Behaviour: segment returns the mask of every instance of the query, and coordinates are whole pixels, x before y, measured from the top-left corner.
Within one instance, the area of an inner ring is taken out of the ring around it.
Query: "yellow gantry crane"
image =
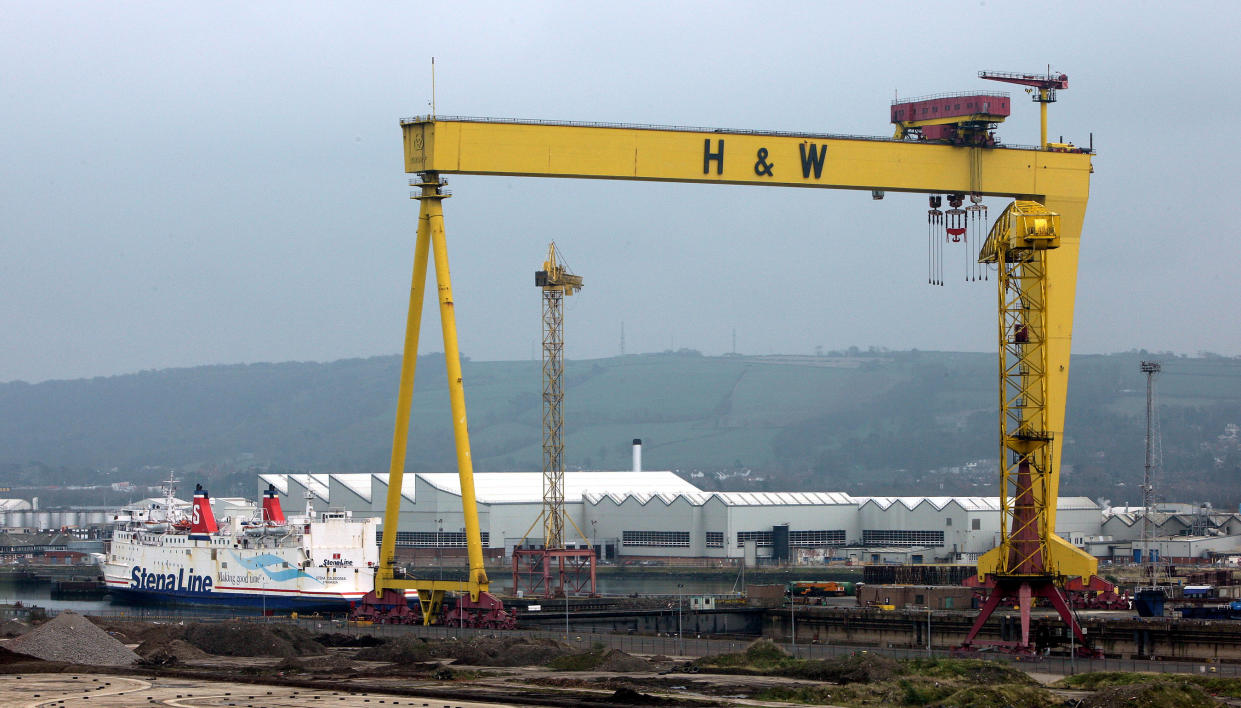
[[[1048,144],[1044,134],[1038,148],[1009,148],[980,138],[968,144],[813,134],[610,124],[426,116],[402,121],[406,171],[419,175],[422,205],[391,471],[391,479],[377,590],[417,588],[426,614],[448,590],[468,592],[467,610],[475,615],[499,609],[489,603],[474,500],[463,389],[456,344],[441,208],[443,174],[608,179],[858,190],[878,196],[887,191],[1014,199],[998,220],[979,258],[996,265],[1000,273],[1002,500],[1007,525],[1001,546],[979,561],[979,577],[994,586],[993,597],[1010,590],[1025,598],[1045,587],[1062,588],[1068,578],[1093,579],[1097,562],[1054,534],[1061,450],[1053,443],[1063,437],[1078,256],[1092,170],[1091,151]],[[395,578],[391,570],[397,504],[414,370],[428,234],[434,244],[448,374],[471,567],[469,580],[456,586]],[[1067,88],[1067,76],[1049,76],[1042,79]],[[1040,91],[1044,111],[1051,94]],[[1022,83],[1040,78],[1014,74]],[[1078,632],[1071,614],[1065,620]],[[433,599],[422,599],[425,587]]]

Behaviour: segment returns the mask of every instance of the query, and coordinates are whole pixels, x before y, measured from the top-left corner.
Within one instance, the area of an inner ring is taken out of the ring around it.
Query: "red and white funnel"
[[[281,507],[274,485],[269,485],[269,488],[263,492],[262,509],[262,520],[267,523],[277,525],[283,525],[287,523]]]
[[[213,534],[219,531],[210,503],[207,492],[198,484],[194,492],[190,534]]]

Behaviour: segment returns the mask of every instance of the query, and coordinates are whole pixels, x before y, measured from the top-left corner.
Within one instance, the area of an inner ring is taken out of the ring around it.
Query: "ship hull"
[[[135,590],[119,584],[110,586],[108,593],[113,604],[148,607],[155,606],[173,606],[182,607],[191,606],[221,608],[243,608],[276,611],[318,612],[323,613],[346,612],[362,597],[361,593],[355,597],[319,597],[266,592],[237,592],[204,594],[172,591],[151,591]]]

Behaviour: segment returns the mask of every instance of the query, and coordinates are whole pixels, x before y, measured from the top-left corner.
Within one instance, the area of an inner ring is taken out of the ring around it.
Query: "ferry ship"
[[[168,481],[164,500],[150,500],[140,508],[124,510],[116,515],[113,536],[103,562],[105,580],[113,602],[131,604],[181,604],[323,612],[346,611],[372,589],[378,558],[376,519],[354,520],[348,511],[315,512],[308,500],[305,516],[285,518],[274,486],[264,492],[261,507],[233,507],[240,512],[216,520],[208,492],[198,484],[190,504],[174,499],[172,481]]]

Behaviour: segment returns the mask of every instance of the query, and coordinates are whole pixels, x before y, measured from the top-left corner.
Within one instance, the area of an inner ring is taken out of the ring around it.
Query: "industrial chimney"
[[[635,438],[632,442],[633,449],[632,458],[632,472],[642,472],[642,443],[641,439]]]

